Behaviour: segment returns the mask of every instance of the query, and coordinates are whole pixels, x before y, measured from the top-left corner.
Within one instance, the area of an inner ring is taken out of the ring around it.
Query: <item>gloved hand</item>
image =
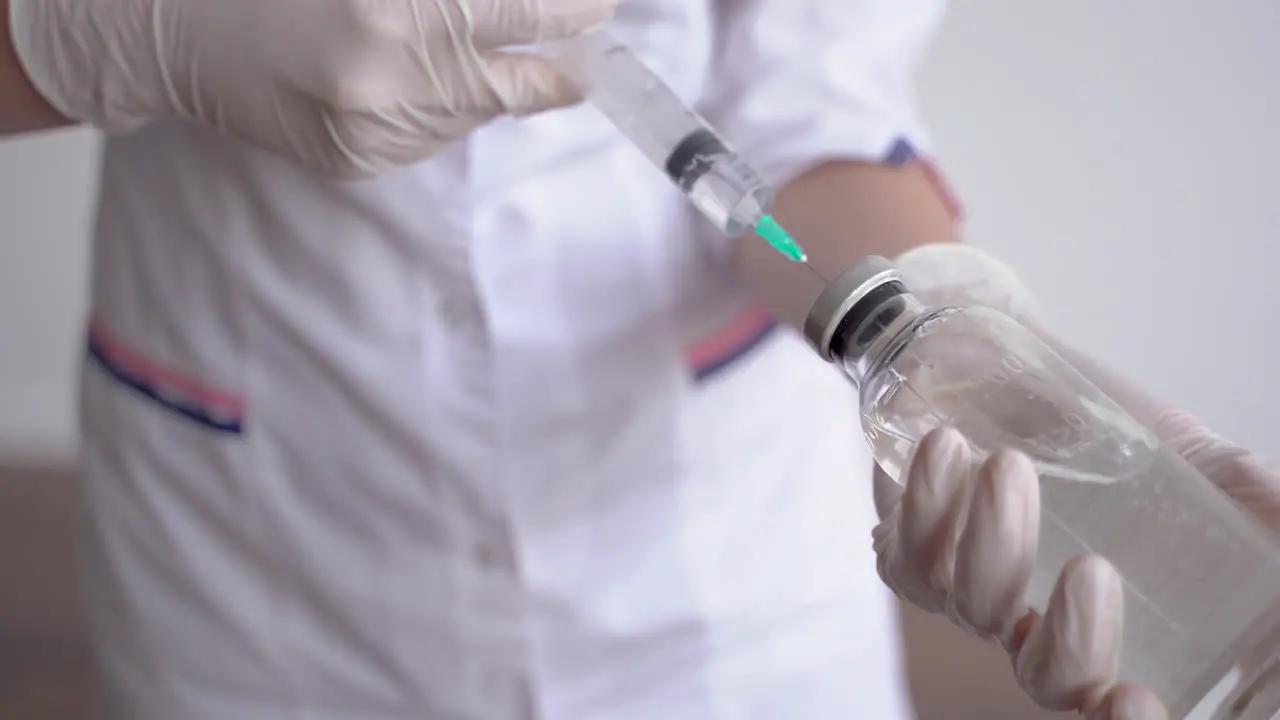
[[[366,176],[428,156],[500,114],[522,115],[569,104],[581,99],[572,84],[546,59],[530,53],[502,52],[500,48],[574,35],[608,20],[618,0],[10,0],[12,33],[19,59],[36,88],[64,115],[111,132],[129,130],[156,119],[176,116],[208,123],[227,134],[285,154],[316,170],[342,177]]]
[[[968,445],[953,429],[938,429],[924,438],[905,476],[905,489],[877,471],[876,494],[882,521],[874,533],[880,576],[899,596],[929,612],[941,612],[967,631],[998,641],[1010,652],[1019,684],[1036,703],[1053,710],[1078,710],[1092,720],[1164,720],[1166,713],[1154,695],[1142,687],[1115,683],[1122,638],[1122,583],[1114,568],[1099,556],[1082,556],[1065,565],[1043,616],[1027,610],[1023,600],[1039,532],[1039,484],[1029,459],[1012,451],[997,452],[971,474]],[[1224,440],[1186,413],[1162,403],[1049,333],[1041,312],[1010,268],[972,246],[948,244],[919,248],[897,259],[909,287],[928,305],[982,305],[1004,312],[1031,328],[1169,446],[1268,525],[1280,533],[1280,471],[1257,456]]]

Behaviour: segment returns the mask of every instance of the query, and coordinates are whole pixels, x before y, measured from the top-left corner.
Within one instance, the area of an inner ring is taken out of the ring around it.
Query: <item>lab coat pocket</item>
[[[90,364],[98,371],[132,393],[135,398],[144,398],[155,406],[215,433],[238,436],[243,433],[245,403],[241,395],[203,380],[195,374],[170,367],[150,358],[144,353],[119,339],[99,323],[94,321],[89,327],[86,350]]]
[[[739,363],[748,360],[779,328],[778,321],[770,314],[758,308],[749,308],[741,312],[720,327],[706,334],[686,346],[684,352],[687,367],[694,381],[698,383],[704,383],[724,374]]]
[[[211,372],[177,360],[181,353],[159,354],[146,344],[129,341],[95,324],[89,336],[80,387],[81,453],[88,524],[85,552],[86,590],[95,640],[104,650],[102,673],[115,699],[130,717],[199,717],[185,703],[208,703],[215,687],[232,696],[269,697],[265,679],[273,676],[271,604],[257,572],[270,548],[260,535],[258,482],[245,433],[246,406],[231,382],[209,383]],[[180,701],[168,691],[175,686],[192,688]]]

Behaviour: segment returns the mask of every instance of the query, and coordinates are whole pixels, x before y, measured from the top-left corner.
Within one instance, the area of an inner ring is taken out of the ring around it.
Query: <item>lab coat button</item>
[[[457,329],[478,324],[479,320],[478,309],[475,304],[459,298],[449,298],[440,303],[439,313],[446,326]]]
[[[477,546],[476,553],[477,559],[481,565],[488,568],[505,572],[514,571],[514,563],[511,553],[504,548],[495,543],[489,542],[482,542]]]

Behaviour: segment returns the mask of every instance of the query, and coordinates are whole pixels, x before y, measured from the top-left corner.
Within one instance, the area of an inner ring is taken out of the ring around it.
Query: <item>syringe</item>
[[[725,235],[736,238],[752,230],[789,259],[808,265],[805,251],[769,213],[775,190],[695,112],[625,46],[600,29],[577,37],[546,44],[553,58],[580,88],[586,100],[592,104],[684,193],[691,203]]]

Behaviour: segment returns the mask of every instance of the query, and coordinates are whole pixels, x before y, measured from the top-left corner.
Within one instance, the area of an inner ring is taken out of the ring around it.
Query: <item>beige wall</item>
[[[919,720],[1062,720],[1079,716],[1068,713],[1052,713],[1038,709],[1018,689],[1013,679],[1008,656],[998,648],[981,642],[963,633],[938,616],[929,616],[905,606],[903,612],[908,658],[908,669]]]

